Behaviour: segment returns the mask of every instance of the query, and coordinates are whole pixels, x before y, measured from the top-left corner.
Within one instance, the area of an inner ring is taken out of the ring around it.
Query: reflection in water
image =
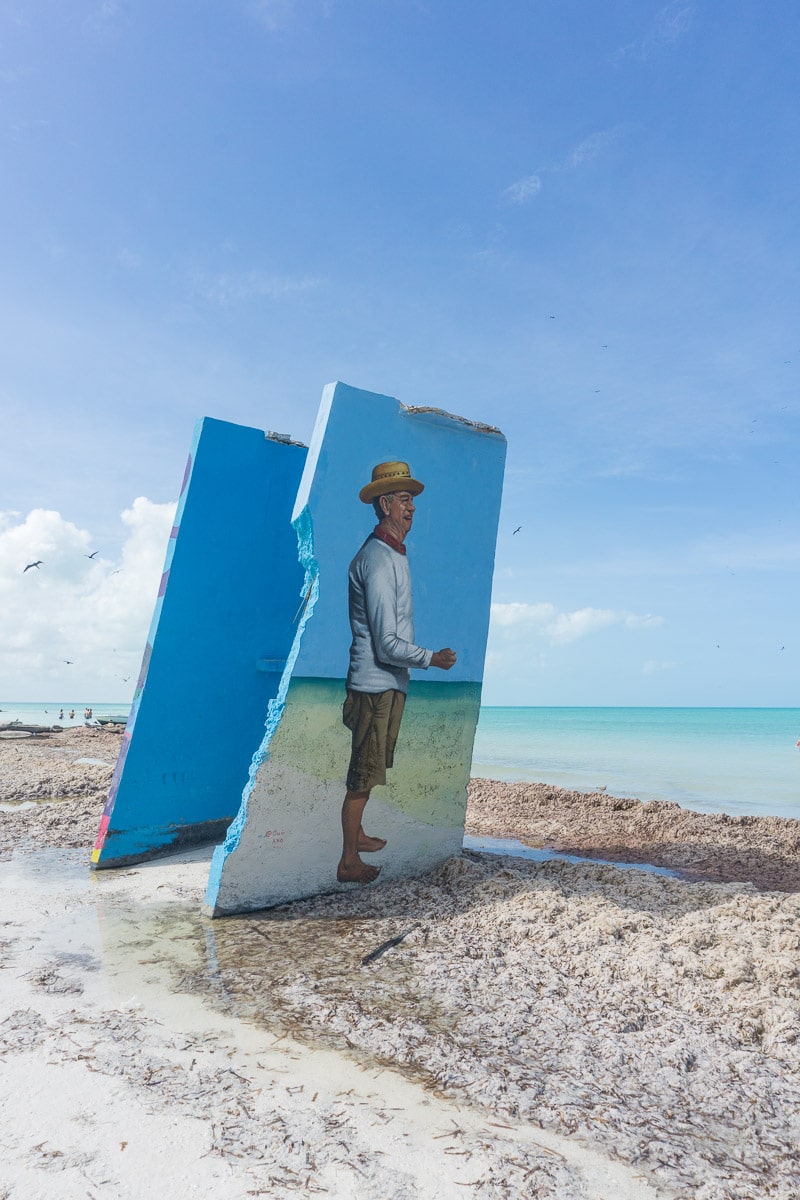
[[[453,1032],[459,1015],[434,997],[410,959],[414,943],[423,945],[429,936],[424,918],[403,942],[365,967],[361,962],[366,955],[413,924],[409,914],[419,915],[419,894],[405,897],[399,886],[386,890],[380,906],[368,891],[316,898],[277,909],[214,920],[203,916],[197,904],[172,902],[144,905],[115,897],[70,915],[70,937],[79,931],[82,943],[95,945],[116,1003],[136,1003],[165,1015],[173,1004],[177,1012],[190,995],[221,1014],[304,1044],[347,1052],[364,1066],[393,1065],[428,1083],[427,1073],[398,1061],[392,1046],[398,1023],[414,1023],[422,1037]],[[67,918],[52,927],[52,947],[65,943]],[[354,1043],[367,1028],[372,1032],[370,1051]]]
[[[593,865],[608,866],[624,870],[632,869],[676,878],[680,878],[680,872],[673,869],[640,862],[632,863],[607,860],[601,858],[572,855],[545,848],[536,848],[511,838],[476,837],[465,835],[463,839],[464,850],[494,855],[520,858],[530,862],[543,863],[553,861],[566,861],[572,863],[589,863]]]
[[[394,918],[389,921],[363,916],[298,915],[289,908],[210,922],[205,925],[206,969],[185,976],[181,984],[196,993],[205,989],[211,1002],[226,1012],[301,1041],[355,1053],[363,1061],[398,1064],[392,1052],[392,1031],[401,1022],[413,1022],[430,1034],[451,1032],[458,1022],[458,1013],[443,1006],[425,987],[402,945],[381,957],[379,972],[362,965],[362,958],[402,929]],[[385,1030],[385,1052],[375,1056],[357,1047],[352,1035],[366,1024],[373,1032]],[[406,939],[428,937],[423,924]]]

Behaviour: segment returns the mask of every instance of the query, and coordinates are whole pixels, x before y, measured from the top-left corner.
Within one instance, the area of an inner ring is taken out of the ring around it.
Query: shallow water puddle
[[[465,835],[463,839],[463,849],[474,852],[521,858],[527,861],[542,863],[552,861],[566,861],[572,863],[614,867],[625,870],[638,870],[674,878],[682,878],[681,873],[675,870],[646,863],[632,863],[577,856],[544,848],[532,847],[515,839],[507,838],[477,837]]]
[[[341,896],[215,922],[201,914],[200,904],[209,855],[179,856],[116,872],[89,872],[84,851],[47,850],[17,855],[1,867],[15,893],[15,920],[33,944],[25,952],[27,976],[41,992],[64,993],[69,1005],[96,1004],[95,1012],[133,1008],[165,1029],[218,1037],[223,1030],[231,1048],[219,1045],[224,1062],[237,1053],[237,1071],[261,1080],[258,1070],[291,1083],[291,1095],[326,1096],[327,1105],[348,1105],[353,1121],[368,1123],[378,1151],[413,1173],[418,1196],[457,1196],[480,1175],[501,1181],[517,1170],[520,1182],[550,1163],[571,1185],[557,1194],[597,1200],[653,1200],[658,1194],[639,1173],[574,1140],[512,1119],[498,1124],[479,1101],[441,1095],[423,1069],[400,1062],[392,1044],[393,1031],[414,1028],[422,1039],[454,1037],[461,1014],[428,991],[423,972],[413,967],[413,946],[437,931],[423,919],[405,941],[365,967],[362,958],[413,922],[413,903],[400,898],[377,915],[370,914],[371,894],[364,893],[364,910],[341,916]],[[352,1045],[348,1035],[359,1038],[362,1021],[385,1032],[370,1050]],[[504,1184],[490,1196],[511,1195]],[[469,1146],[470,1158],[456,1157]],[[353,1194],[348,1184],[338,1195]]]
[[[8,886],[23,887],[44,900],[56,894],[65,898],[64,910],[46,920],[36,956],[74,975],[80,968],[79,955],[89,955],[98,970],[104,993],[121,1003],[136,997],[147,1007],[147,994],[196,996],[227,1017],[245,1019],[276,1035],[290,1035],[340,1048],[348,1048],[347,1038],[318,1029],[318,1016],[297,1000],[295,989],[312,990],[317,979],[325,993],[351,999],[366,985],[383,991],[392,980],[391,991],[409,996],[411,979],[406,979],[401,947],[394,951],[394,963],[382,958],[379,983],[360,960],[398,930],[370,916],[299,915],[292,907],[214,920],[202,915],[199,894],[195,900],[174,899],[170,860],[164,859],[117,872],[89,872],[84,851],[47,849],[30,854],[17,853],[2,868]],[[417,1016],[445,1031],[455,1018],[437,1011],[433,1003],[416,1003]],[[199,856],[191,866],[203,879],[208,865]],[[149,902],[130,894],[133,879],[138,892],[144,886]],[[420,928],[409,937],[425,936]]]
[[[84,892],[87,888],[87,854],[81,850],[48,847],[34,852],[17,851],[6,861],[0,864],[0,870],[4,884],[9,887],[34,887],[50,890],[65,890],[68,894],[74,891]],[[28,804],[39,802],[22,802]]]

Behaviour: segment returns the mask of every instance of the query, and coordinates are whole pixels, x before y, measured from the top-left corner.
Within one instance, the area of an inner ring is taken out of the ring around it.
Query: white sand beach
[[[800,1029],[798,822],[688,814],[676,807],[564,792],[543,785],[472,783],[468,830],[606,859],[659,861],[688,875],[680,879],[593,863],[545,862],[467,853],[426,877],[314,899],[279,910],[211,921],[199,911],[211,853],[207,849],[118,871],[89,872],[89,854],[119,743],[118,734],[88,728],[37,738],[0,740],[0,869],[3,881],[0,1077],[3,1105],[0,1197],[146,1197],[157,1186],[177,1197],[327,1195],[335,1197],[552,1197],[561,1200],[741,1200],[800,1196]],[[405,940],[365,966],[361,959],[388,939],[409,930]]]

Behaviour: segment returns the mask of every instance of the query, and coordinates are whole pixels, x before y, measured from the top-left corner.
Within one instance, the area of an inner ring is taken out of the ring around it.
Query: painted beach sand
[[[272,905],[320,890],[320,862],[327,864],[328,878],[323,890],[341,889],[334,876],[341,848],[340,815],[344,793],[343,770],[350,754],[350,735],[342,721],[345,680],[291,679],[281,716],[263,759],[254,761],[252,785],[224,852],[236,855],[237,878],[257,877],[257,891],[235,890],[217,912]],[[444,858],[460,851],[466,810],[472,743],[480,705],[479,684],[414,681],[410,686],[393,767],[386,786],[376,790],[368,805],[369,828],[388,842],[385,850],[374,856],[386,880],[404,874],[422,874]],[[272,802],[279,796],[291,796],[290,821],[281,820],[281,806]],[[269,825],[246,820],[249,807],[269,815]],[[286,879],[286,862],[293,863],[292,875]]]

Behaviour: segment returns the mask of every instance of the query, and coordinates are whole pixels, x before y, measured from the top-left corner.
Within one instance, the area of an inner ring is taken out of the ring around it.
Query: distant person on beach
[[[73,709],[72,708],[69,712],[68,716],[70,720],[74,719],[75,715],[75,710]]]
[[[366,836],[361,820],[373,786],[386,784],[386,769],[391,767],[405,702],[411,668],[451,670],[457,659],[451,648],[434,651],[415,645],[410,571],[404,541],[411,528],[415,510],[414,499],[424,490],[424,484],[412,478],[406,462],[385,462],[373,468],[371,482],[360,490],[359,499],[373,506],[378,523],[349,566],[349,613],[352,637],[342,721],[352,734],[351,754],[342,813],[343,851],[337,870],[337,881],[367,883],[376,880],[381,868],[364,863],[359,854],[377,852],[386,845],[385,839]]]
[[[59,712],[59,720],[63,720],[64,718],[64,712],[62,707]]]

